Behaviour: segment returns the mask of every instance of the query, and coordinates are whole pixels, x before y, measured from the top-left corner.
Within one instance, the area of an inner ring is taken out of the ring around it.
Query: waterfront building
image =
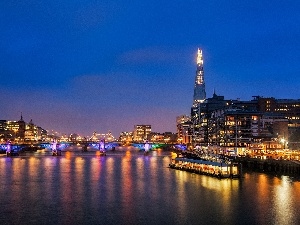
[[[224,147],[226,149],[233,149],[242,151],[246,149],[256,148],[262,150],[267,150],[279,148],[283,148],[281,141],[281,137],[288,131],[288,120],[282,115],[278,114],[244,110],[236,108],[227,108],[213,111],[208,121],[208,146]]]
[[[26,126],[26,124],[23,119],[22,115],[21,113],[21,117],[19,121],[0,120],[0,136],[3,142],[5,140],[24,141]]]
[[[240,148],[250,148],[250,147],[263,149],[265,150],[279,148],[286,148],[291,134],[296,132],[297,118],[300,113],[293,116],[289,114],[290,110],[287,106],[283,112],[277,104],[265,106],[264,102],[256,96],[250,101],[230,100],[225,100],[223,96],[218,96],[214,93],[212,98],[208,98],[202,103],[200,103],[201,112],[199,116],[199,128],[197,140],[197,144],[207,146],[211,146],[237,149]],[[282,102],[281,100],[273,99],[274,102]],[[291,105],[297,105],[294,101],[290,101],[295,103]],[[296,109],[292,110],[294,114]],[[266,100],[267,104],[270,100]],[[296,118],[293,120],[289,119],[291,118]]]
[[[25,137],[25,141],[37,141],[38,139],[38,135],[37,126],[33,124],[32,118],[28,124],[26,124]]]
[[[283,115],[289,120],[289,125],[288,123],[289,130],[291,133],[296,132],[300,129],[300,99],[276,99],[272,97],[268,98],[266,98],[259,96],[253,96],[255,97],[253,101],[257,102],[258,108],[258,110],[266,112],[274,112],[279,113]]]
[[[17,138],[17,133],[19,129],[19,126],[17,121],[0,120],[0,135],[2,142],[5,142],[7,140],[12,140]]]
[[[191,137],[192,133],[191,129],[192,129],[191,117],[187,115],[182,115],[177,117],[176,118],[177,136],[177,141],[178,143],[187,144],[191,144]]]
[[[300,149],[299,135],[300,137],[300,99],[278,99],[271,97],[253,96],[253,100],[248,101],[248,105],[254,106],[255,110],[263,112],[269,112],[279,114],[284,116],[284,118],[288,120],[288,130],[281,134],[280,138],[285,144],[294,149]]]
[[[16,121],[2,120],[0,120],[0,137],[2,142],[4,142],[8,140],[21,143],[26,142],[30,142],[34,141],[45,140],[47,136],[47,131],[41,127],[34,125],[31,119],[29,123],[26,123],[23,119],[22,113],[21,116],[20,120]]]
[[[133,141],[139,142],[143,141],[147,139],[147,135],[151,133],[151,125],[136,125],[134,126],[133,137]]]

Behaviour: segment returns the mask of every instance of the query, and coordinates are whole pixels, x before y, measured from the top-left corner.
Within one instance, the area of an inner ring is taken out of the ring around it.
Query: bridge
[[[100,142],[98,142],[90,140],[85,140],[85,141],[63,142],[57,142],[57,149],[61,150],[62,151],[68,151],[66,150],[71,149],[74,147],[80,148],[84,151],[87,151],[89,149],[100,150]],[[53,144],[53,142],[39,142],[41,143],[19,144],[9,144],[12,151],[20,152],[29,151],[35,151],[43,149],[51,149]],[[149,143],[149,150],[153,150],[160,149],[168,150],[175,149],[186,150],[186,146],[185,145],[177,144],[155,143]],[[116,141],[111,141],[113,142],[104,142],[104,149],[107,150],[112,150],[119,146],[123,146],[124,145],[120,142]],[[140,150],[145,150],[145,143],[133,143],[129,146],[132,146]],[[8,147],[8,144],[0,144],[0,153],[5,153]]]

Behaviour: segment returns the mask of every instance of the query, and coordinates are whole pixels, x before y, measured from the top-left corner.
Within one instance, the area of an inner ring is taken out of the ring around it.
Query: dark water
[[[67,152],[60,157],[53,157],[46,153],[40,153],[12,158],[0,157],[0,202],[1,206],[0,219],[0,224],[167,224],[300,224],[300,182],[294,181],[288,177],[276,177],[255,173],[246,173],[242,180],[221,179],[169,169],[170,153],[161,151],[153,152],[148,156],[136,151],[117,151],[104,157],[97,156],[93,153]]]

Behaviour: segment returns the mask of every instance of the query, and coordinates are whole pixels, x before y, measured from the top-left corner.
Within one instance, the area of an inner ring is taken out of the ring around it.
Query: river
[[[109,151],[106,156],[99,156],[94,152],[63,152],[62,156],[54,157],[46,152],[29,153],[23,156],[8,158],[4,156],[0,156],[0,199],[1,203],[0,224],[163,224],[295,224],[299,224],[300,218],[298,211],[300,207],[300,182],[292,177],[285,176],[277,177],[260,173],[244,173],[243,179],[219,179],[203,175],[193,174],[188,172],[169,169],[170,157],[170,152],[156,151],[151,152],[148,156],[144,156],[142,152],[123,150]]]

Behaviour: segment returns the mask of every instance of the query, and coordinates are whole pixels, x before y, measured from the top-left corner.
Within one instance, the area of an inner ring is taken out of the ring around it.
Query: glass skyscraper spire
[[[194,89],[193,102],[193,107],[197,107],[199,103],[203,103],[206,98],[205,84],[204,79],[203,60],[202,50],[198,48],[197,57],[197,67],[195,81]]]
[[[194,90],[193,101],[193,105],[191,109],[191,118],[192,126],[191,124],[192,137],[192,141],[193,145],[197,145],[196,144],[201,142],[199,134],[201,128],[200,123],[200,117],[202,109],[200,107],[201,103],[203,103],[206,99],[206,95],[204,77],[203,63],[203,59],[202,50],[198,48],[197,57],[197,67],[195,79]]]

